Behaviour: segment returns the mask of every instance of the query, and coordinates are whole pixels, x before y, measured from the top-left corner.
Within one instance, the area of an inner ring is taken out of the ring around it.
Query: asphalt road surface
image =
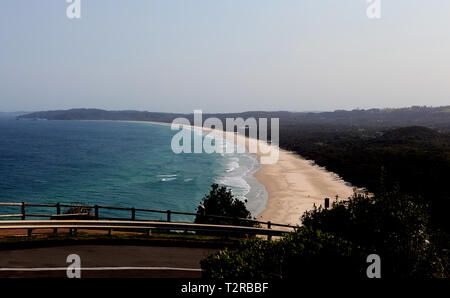
[[[67,262],[67,257],[73,253],[80,257],[81,278],[105,278],[109,277],[128,278],[201,278],[200,260],[218,250],[206,248],[197,248],[175,247],[108,245],[72,245],[52,247],[8,250],[0,250],[0,278],[16,277],[49,278],[53,277],[60,278],[67,278],[67,267],[71,265],[73,270],[74,261]]]

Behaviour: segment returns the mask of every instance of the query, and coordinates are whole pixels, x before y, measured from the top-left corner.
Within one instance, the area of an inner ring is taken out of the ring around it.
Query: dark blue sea
[[[267,199],[265,188],[252,175],[260,167],[255,156],[250,154],[175,154],[171,148],[171,138],[178,131],[172,131],[170,127],[146,123],[103,121],[72,121],[18,120],[7,118],[0,120],[0,202],[60,203],[90,204],[194,212],[201,199],[209,191],[211,183],[217,183],[230,187],[235,195],[242,199],[248,199],[248,207],[254,216],[264,210]],[[0,207],[0,213],[20,213],[20,207]],[[105,216],[129,216],[118,211],[102,211]],[[138,214],[138,218],[158,219],[164,216],[156,214],[150,215]],[[192,217],[178,215],[174,220],[193,220]],[[41,208],[32,208],[31,213],[49,212]]]

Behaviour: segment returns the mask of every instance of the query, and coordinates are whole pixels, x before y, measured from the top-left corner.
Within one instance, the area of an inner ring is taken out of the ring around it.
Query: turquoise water
[[[217,183],[231,187],[234,194],[242,199],[248,199],[248,207],[255,216],[264,209],[267,198],[267,194],[263,186],[252,175],[259,167],[255,156],[250,154],[174,154],[171,149],[171,140],[176,131],[172,131],[170,127],[144,123],[138,123],[103,121],[41,121],[0,119],[0,202],[54,203],[58,202],[91,204],[194,212],[203,195],[208,192],[212,183]],[[17,207],[0,207],[0,213],[20,213]],[[103,216],[129,216],[118,211],[101,211]],[[138,218],[162,218],[162,215],[137,214]],[[173,220],[192,220],[192,217],[176,216]],[[34,208],[32,213],[47,212]]]

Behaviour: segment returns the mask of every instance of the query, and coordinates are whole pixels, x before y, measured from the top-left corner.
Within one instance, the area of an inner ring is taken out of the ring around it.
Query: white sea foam
[[[227,165],[227,170],[225,171],[230,172],[231,172],[235,170],[240,166],[239,162],[239,158],[235,157],[231,158],[230,159],[230,160],[228,164]]]
[[[216,183],[227,186],[231,188],[235,196],[242,200],[247,200],[247,207],[254,217],[261,213],[265,208],[268,196],[264,186],[256,180],[253,175],[260,167],[256,155],[247,152],[242,154],[243,153],[223,154],[224,160],[223,164],[225,169],[224,174],[216,178]],[[229,146],[234,146],[233,140],[226,139],[224,143],[224,147]]]
[[[174,177],[171,178],[169,177],[167,178],[163,178],[162,177],[161,182],[167,182],[172,181],[178,179]]]
[[[238,192],[237,190],[232,191],[234,192],[241,197],[245,197],[245,196],[250,190],[250,186],[245,180],[242,176],[224,176],[217,178],[216,181],[218,184],[225,185],[230,187],[233,189],[239,188]]]

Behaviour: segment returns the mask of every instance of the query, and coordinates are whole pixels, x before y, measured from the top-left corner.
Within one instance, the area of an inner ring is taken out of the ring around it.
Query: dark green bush
[[[232,279],[260,279],[283,278],[309,278],[328,277],[333,278],[352,277],[356,278],[361,277],[366,265],[365,260],[366,255],[362,249],[343,239],[327,233],[307,228],[303,228],[298,232],[288,235],[280,240],[270,241],[259,239],[253,239],[242,241],[237,249],[221,251],[201,261],[201,265],[204,272],[204,277],[215,279],[221,278]]]
[[[83,206],[78,206],[76,207],[71,207],[64,211],[64,214],[68,214],[66,215],[73,214],[82,214],[92,216],[92,208]]]
[[[342,278],[366,278],[366,259],[369,254],[378,254],[381,259],[381,272],[383,278],[427,278],[448,276],[446,260],[441,249],[439,249],[429,228],[427,208],[408,196],[395,191],[375,196],[355,195],[350,200],[333,203],[331,209],[316,208],[302,215],[303,226],[298,232],[288,235],[280,240],[268,241],[257,239],[243,241],[236,249],[221,251],[207,258],[201,262],[205,277],[212,278],[247,279],[276,278],[314,278],[319,277]]]
[[[383,259],[383,277],[431,277],[436,274],[444,275],[441,254],[432,238],[433,232],[429,226],[428,207],[417,202],[418,200],[395,190],[370,197],[363,195],[354,195],[352,199],[346,201],[334,202],[331,209],[325,210],[320,207],[305,213],[302,217],[303,225],[314,229],[318,229],[346,239],[363,247],[369,252],[378,254]]]
[[[252,220],[251,212],[246,209],[246,201],[242,201],[234,197],[231,190],[223,186],[221,187],[217,184],[212,184],[210,193],[204,197],[197,209],[198,214],[195,219],[195,223],[210,224],[223,224],[249,226],[258,226]],[[208,215],[230,217],[234,219],[209,217]],[[248,219],[249,221],[241,219]]]

